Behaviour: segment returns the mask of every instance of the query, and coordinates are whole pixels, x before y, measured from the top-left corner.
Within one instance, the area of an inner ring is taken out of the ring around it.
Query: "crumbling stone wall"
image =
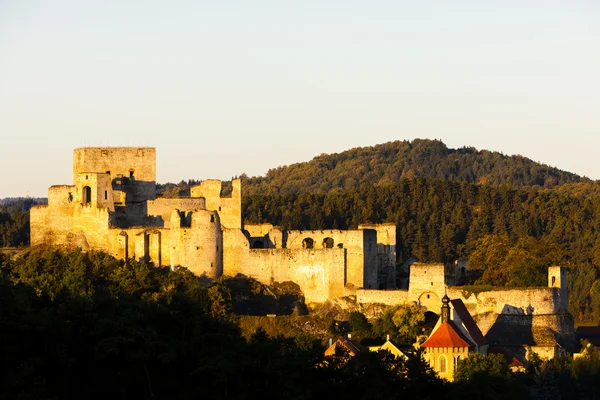
[[[299,249],[308,248],[307,243],[312,243],[313,249],[341,248],[346,249],[346,283],[351,284],[358,288],[362,287],[371,288],[377,288],[377,233],[373,230],[314,230],[312,231],[287,231],[286,247],[290,249]]]
[[[222,181],[213,179],[203,181],[198,185],[190,188],[191,197],[203,197],[206,201],[206,209],[218,212],[220,216],[223,227],[233,229],[242,229],[241,208],[241,179],[236,179],[232,180],[232,193],[230,197],[221,197],[222,185]]]
[[[380,289],[391,289],[396,288],[396,236],[397,228],[396,224],[388,223],[383,224],[360,224],[357,229],[371,229],[376,231],[377,237],[377,287]]]

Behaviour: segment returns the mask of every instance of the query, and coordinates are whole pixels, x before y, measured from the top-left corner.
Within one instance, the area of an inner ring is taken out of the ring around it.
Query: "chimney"
[[[390,342],[389,341],[390,339],[390,335],[388,333],[386,336],[386,341]]]
[[[329,347],[331,347],[333,343],[332,340],[332,338],[329,338]]]

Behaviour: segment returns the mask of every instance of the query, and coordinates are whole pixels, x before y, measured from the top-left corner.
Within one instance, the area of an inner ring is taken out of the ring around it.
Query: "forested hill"
[[[413,141],[396,141],[369,147],[356,148],[337,154],[323,154],[310,161],[276,168],[269,170],[265,177],[248,178],[243,188],[246,194],[293,194],[304,192],[327,194],[332,190],[347,189],[354,189],[366,186],[379,186],[397,182],[401,180],[418,178],[491,185],[507,185],[516,188],[539,186],[546,188],[551,188],[569,183],[575,183],[589,180],[580,176],[538,163],[521,156],[507,156],[497,152],[465,147],[458,149],[451,149],[439,140],[417,139]]]

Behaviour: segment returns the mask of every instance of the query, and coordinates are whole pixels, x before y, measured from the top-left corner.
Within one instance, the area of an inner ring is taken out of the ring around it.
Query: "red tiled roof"
[[[464,304],[461,299],[450,300],[455,311],[458,315],[469,334],[478,346],[481,346],[487,344],[487,341],[471,315]]]
[[[458,332],[460,331],[450,322],[442,322],[440,326],[430,336],[422,345],[422,347],[434,348],[435,347],[443,347],[447,348],[454,347],[470,347],[473,345],[467,338],[463,338]]]

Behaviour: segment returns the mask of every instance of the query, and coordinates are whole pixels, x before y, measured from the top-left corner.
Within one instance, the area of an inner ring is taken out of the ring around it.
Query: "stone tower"
[[[562,311],[566,312],[568,309],[568,295],[566,277],[566,270],[564,267],[556,266],[552,266],[548,268],[548,287],[558,289],[559,302],[559,306],[557,311]]]

